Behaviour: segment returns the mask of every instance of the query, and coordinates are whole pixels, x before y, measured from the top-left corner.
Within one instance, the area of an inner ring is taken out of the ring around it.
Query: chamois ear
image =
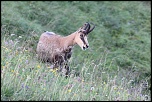
[[[90,29],[90,26],[88,22],[87,22],[80,28],[79,32],[81,32],[85,34],[87,34],[87,30]]]
[[[82,32],[86,35],[90,33],[92,30],[93,32],[93,30],[95,27],[96,26],[92,23],[91,24],[93,24],[94,25],[91,29],[90,27],[90,24],[91,23],[86,22],[81,29],[82,29]]]
[[[86,30],[90,28],[90,24],[87,22],[84,24],[84,27],[83,30]],[[89,28],[88,27],[89,27]]]
[[[93,24],[94,26],[91,28],[90,29],[90,23],[87,22],[83,25],[84,26],[80,28],[79,31],[80,32],[85,33],[83,34],[88,35],[92,30],[93,32],[93,30],[95,27],[96,26],[92,23],[91,24]]]

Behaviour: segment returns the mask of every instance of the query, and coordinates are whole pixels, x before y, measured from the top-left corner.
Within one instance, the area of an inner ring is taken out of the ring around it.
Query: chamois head
[[[90,24],[88,22],[86,23],[80,28],[79,29],[77,32],[75,39],[75,42],[80,46],[82,50],[86,50],[89,46],[88,40],[87,39],[87,35],[95,28],[95,24],[92,28],[90,28]]]

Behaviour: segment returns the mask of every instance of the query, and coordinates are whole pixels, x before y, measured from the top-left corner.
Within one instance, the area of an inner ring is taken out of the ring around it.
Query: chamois
[[[95,24],[91,29],[90,27],[90,23],[87,22],[75,32],[67,36],[64,36],[58,35],[53,32],[48,32],[48,31],[41,34],[36,50],[38,55],[38,59],[42,60],[44,62],[48,62],[52,64],[53,64],[53,68],[58,68],[60,69],[58,70],[63,72],[64,69],[64,73],[67,77],[70,71],[68,64],[67,66],[68,61],[70,58],[72,54],[72,50],[74,45],[76,45],[76,44],[80,46],[82,50],[86,50],[89,46],[89,44],[87,40],[87,35],[95,28]]]

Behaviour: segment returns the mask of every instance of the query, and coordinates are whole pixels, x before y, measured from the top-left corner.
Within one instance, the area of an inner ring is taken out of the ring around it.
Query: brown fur
[[[45,62],[49,62],[53,64],[54,64],[54,68],[60,67],[60,70],[62,70],[64,65],[66,65],[65,68],[67,70],[66,75],[69,71],[69,67],[67,66],[68,58],[69,60],[72,54],[72,49],[74,45],[78,44],[81,48],[81,49],[85,50],[84,49],[88,48],[89,45],[87,39],[87,34],[82,33],[84,32],[83,25],[83,27],[80,28],[75,32],[69,35],[64,37],[65,36],[58,35],[52,32],[45,32],[41,35],[37,46],[37,50],[38,58],[43,61]],[[80,35],[83,36],[83,41],[80,37]],[[86,27],[86,24],[85,25]]]
[[[57,60],[58,62],[58,57],[60,60],[61,55],[62,56],[64,57],[67,53],[71,53],[72,47],[75,43],[70,39],[73,39],[74,38],[74,34],[71,35],[66,37],[63,37],[59,35],[53,34],[55,35],[49,35],[45,33],[43,33],[40,38],[39,41],[37,48],[38,57],[44,61],[50,61],[48,62],[55,63]]]

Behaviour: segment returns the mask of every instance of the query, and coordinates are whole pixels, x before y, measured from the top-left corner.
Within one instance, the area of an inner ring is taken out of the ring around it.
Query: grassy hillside
[[[150,83],[151,75],[150,61],[151,55],[150,51],[151,45],[150,46],[151,39],[151,6],[150,2],[124,1],[67,1],[62,2],[60,1],[16,1],[1,1],[1,60],[1,100],[145,100],[146,97],[151,100],[150,93],[151,81]],[[37,60],[35,51],[39,38],[43,31],[51,31],[65,36],[74,32],[86,22],[91,22],[97,25],[94,31],[89,34],[88,39],[90,48],[83,52],[79,46],[75,46],[73,54],[69,64],[72,71],[76,73],[75,77],[66,79],[58,75],[55,70],[51,70],[49,64],[42,63]],[[147,86],[144,89],[145,82]]]

